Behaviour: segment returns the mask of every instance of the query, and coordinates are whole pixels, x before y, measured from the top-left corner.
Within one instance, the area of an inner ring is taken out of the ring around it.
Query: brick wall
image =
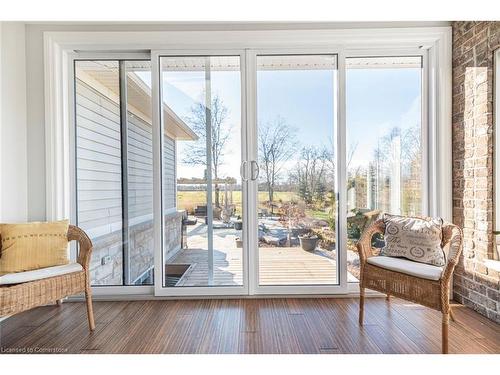
[[[493,221],[493,63],[493,51],[500,46],[500,22],[453,22],[453,218],[454,222],[464,229],[464,251],[454,275],[454,299],[470,307],[500,324],[499,273],[485,265],[484,261],[491,258],[494,250]]]

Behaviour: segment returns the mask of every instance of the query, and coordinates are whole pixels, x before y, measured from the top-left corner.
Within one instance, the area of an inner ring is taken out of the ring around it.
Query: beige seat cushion
[[[436,266],[412,261],[403,258],[399,258],[384,256],[374,256],[367,259],[368,263],[378,267],[386,269],[429,280],[440,280],[443,271],[443,267]]]
[[[0,285],[16,284],[48,278],[81,271],[84,269],[79,263],[71,263],[64,265],[44,268],[36,270],[6,274],[7,275],[0,276]]]
[[[29,271],[38,269],[66,264],[69,262],[68,255],[68,244],[67,235],[69,224],[68,220],[63,220],[54,222],[36,222],[20,224],[0,224],[0,276],[11,273]]]

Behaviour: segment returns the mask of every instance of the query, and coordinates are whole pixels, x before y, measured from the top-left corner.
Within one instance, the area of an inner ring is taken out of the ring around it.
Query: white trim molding
[[[53,220],[70,218],[70,157],[69,138],[71,122],[69,116],[70,101],[68,89],[69,83],[68,50],[63,49],[58,41],[45,34],[44,41],[45,93],[45,131],[46,153],[46,220]]]

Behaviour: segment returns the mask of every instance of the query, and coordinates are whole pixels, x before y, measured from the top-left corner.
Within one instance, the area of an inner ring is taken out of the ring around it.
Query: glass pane
[[[90,235],[94,245],[91,263],[92,285],[136,285],[153,284],[153,210],[151,91],[151,69],[149,61],[75,61],[76,140],[77,210],[77,223]]]
[[[122,67],[125,71],[126,89],[127,126],[126,133],[127,153],[127,183],[128,199],[127,203],[128,223],[126,230],[128,237],[124,247],[125,271],[125,285],[153,285],[154,253],[153,216],[153,195],[152,136],[151,67],[150,61],[125,61]]]
[[[241,77],[239,56],[177,56],[160,58],[161,69],[164,136],[163,161],[163,186],[164,232],[163,262],[165,266],[164,287],[218,286],[243,285],[242,241],[242,194],[239,170],[241,159]]]
[[[258,194],[259,285],[317,285],[338,283],[337,270],[336,226],[337,218],[335,156],[337,67],[335,55],[277,55],[271,56],[257,56],[257,102],[258,154],[260,170]]]
[[[91,285],[123,285],[123,246],[121,144],[119,92],[119,67],[117,61],[75,61],[75,72],[76,137],[77,219],[78,224],[92,239],[94,247],[90,267]]]
[[[422,125],[421,121],[422,81],[422,64],[421,57],[363,57],[347,59],[346,93],[347,113],[347,181],[348,273],[348,280],[356,282],[359,275],[359,259],[355,245],[361,234],[383,212],[402,215],[422,215],[422,156],[421,141]],[[374,238],[373,245],[379,248],[383,246],[382,238]]]

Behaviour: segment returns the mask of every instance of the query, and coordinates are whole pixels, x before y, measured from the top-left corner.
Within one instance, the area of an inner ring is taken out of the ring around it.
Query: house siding
[[[78,225],[88,233],[95,245],[90,266],[93,285],[122,285],[123,279],[122,193],[120,112],[119,103],[100,92],[81,80],[76,79],[76,153]],[[129,112],[128,117],[127,167],[129,231],[129,246],[130,282],[135,280],[154,265],[153,204],[152,128],[150,122]],[[164,179],[164,209],[175,209],[175,140],[165,134],[163,163]],[[166,226],[180,227],[182,216],[171,214],[165,217]],[[170,249],[180,249],[180,237],[171,240]]]

